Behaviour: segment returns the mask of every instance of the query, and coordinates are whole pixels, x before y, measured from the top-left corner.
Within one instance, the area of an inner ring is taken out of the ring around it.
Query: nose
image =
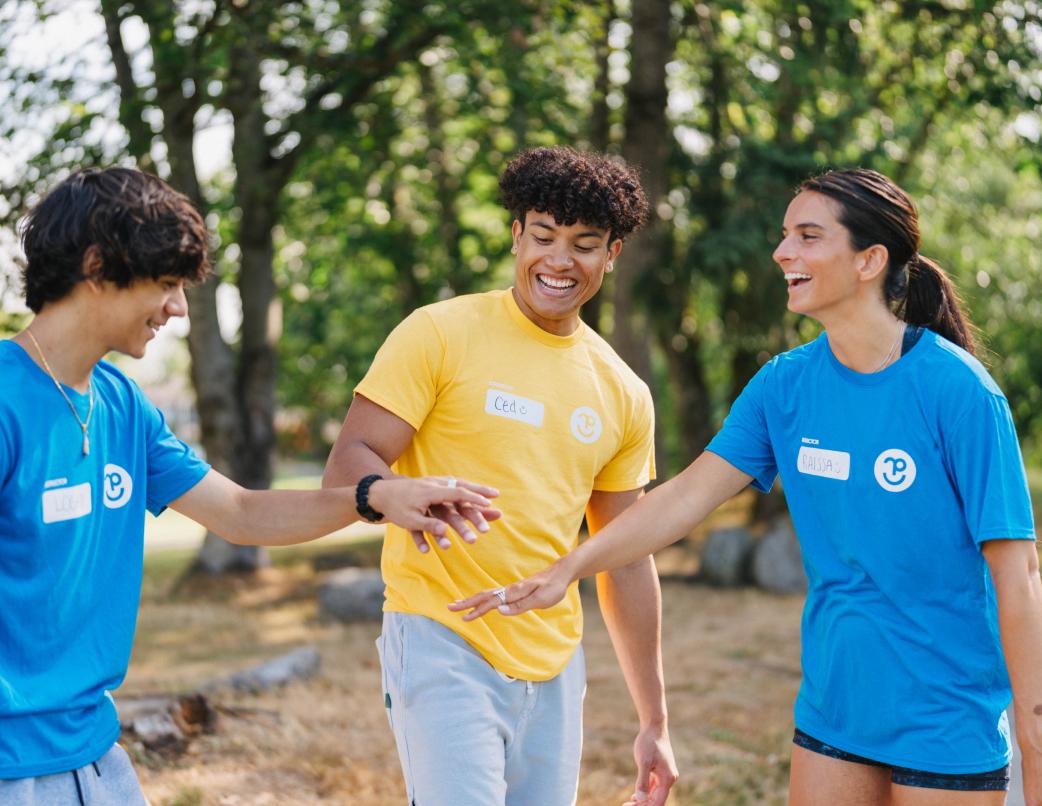
[[[791,241],[791,236],[784,236],[772,253],[772,259],[780,265],[793,258],[793,253]]]
[[[557,243],[548,255],[548,261],[553,268],[558,268],[565,269],[569,268],[574,264],[574,260],[569,251],[568,245],[564,243]]]
[[[177,286],[168,299],[165,307],[170,316],[183,316],[187,315],[188,307],[184,284],[181,281]]]

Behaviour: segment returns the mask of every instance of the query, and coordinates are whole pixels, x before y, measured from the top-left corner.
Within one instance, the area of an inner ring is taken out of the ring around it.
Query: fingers
[[[456,489],[465,489],[488,498],[493,498],[498,496],[500,492],[496,488],[461,479],[456,479]]]
[[[471,621],[481,617],[494,610],[505,616],[514,616],[545,605],[534,594],[540,590],[539,585],[528,580],[523,580],[503,589],[488,590],[449,604],[448,608],[454,612],[469,611],[463,617],[463,621]],[[502,590],[502,599],[495,591]]]
[[[431,548],[423,531],[415,530],[410,530],[410,533],[413,540],[418,549],[422,553],[428,553]]]
[[[439,485],[431,485],[429,489],[431,504],[440,503],[452,503],[484,508],[491,506],[491,500],[487,497],[471,490],[459,487],[452,488]]]
[[[441,504],[430,507],[430,515],[449,525],[464,541],[471,544],[476,542],[477,536],[460,513],[456,507],[450,504]]]
[[[480,532],[487,532],[490,528],[481,510],[474,507],[465,507],[461,510],[461,514]]]

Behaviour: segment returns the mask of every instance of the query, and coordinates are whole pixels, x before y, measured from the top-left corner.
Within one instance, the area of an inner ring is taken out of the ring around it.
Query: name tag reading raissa
[[[848,480],[850,469],[850,453],[802,446],[799,451],[797,462],[797,469],[804,474],[840,480]]]

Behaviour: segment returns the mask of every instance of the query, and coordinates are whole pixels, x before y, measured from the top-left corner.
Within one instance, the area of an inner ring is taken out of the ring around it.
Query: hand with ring
[[[477,533],[489,532],[489,522],[500,518],[502,513],[497,509],[472,504],[466,501],[460,502],[445,502],[432,505],[427,512],[430,516],[439,520],[456,532],[465,543],[474,544],[477,540]],[[450,476],[444,477],[429,477],[427,480],[451,489],[460,489],[472,491],[489,498],[498,495],[498,491],[493,488]],[[429,552],[431,545],[430,539],[431,535],[441,549],[448,549],[452,545],[447,531],[443,528],[439,533],[428,533],[418,530],[412,530],[411,535],[418,549],[424,553]]]

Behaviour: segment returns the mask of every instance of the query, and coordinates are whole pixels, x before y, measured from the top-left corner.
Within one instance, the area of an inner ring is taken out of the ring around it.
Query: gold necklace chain
[[[84,456],[89,455],[90,447],[88,433],[88,428],[94,408],[94,399],[92,382],[88,380],[89,407],[86,420],[81,420],[76,408],[51,369],[36,338],[30,328],[26,328],[26,333],[32,341],[43,364],[48,374],[58,390],[69,406],[83,433],[83,441],[82,450]]]

